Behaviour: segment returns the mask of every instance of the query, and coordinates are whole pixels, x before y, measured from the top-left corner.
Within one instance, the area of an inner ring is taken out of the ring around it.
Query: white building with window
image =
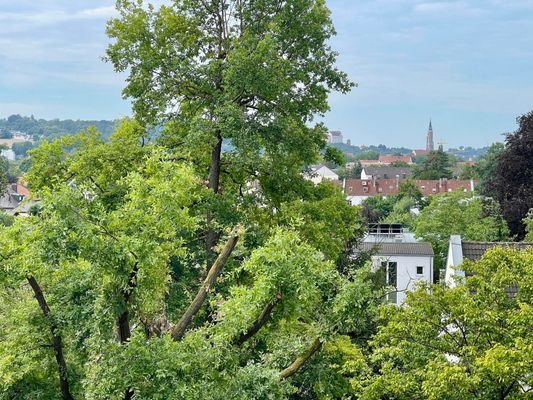
[[[388,301],[401,306],[405,302],[406,291],[414,291],[418,282],[433,283],[433,265],[434,253],[430,243],[417,241],[413,234],[404,229],[399,225],[377,224],[370,227],[369,232],[358,248],[359,252],[367,252],[371,254],[372,264],[375,271],[382,270],[384,284],[389,287],[388,296]]]

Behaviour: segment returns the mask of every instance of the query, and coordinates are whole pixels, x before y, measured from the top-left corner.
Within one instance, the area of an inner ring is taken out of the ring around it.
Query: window
[[[423,275],[424,273],[424,267],[422,266],[418,266],[417,265],[416,270],[417,275]]]

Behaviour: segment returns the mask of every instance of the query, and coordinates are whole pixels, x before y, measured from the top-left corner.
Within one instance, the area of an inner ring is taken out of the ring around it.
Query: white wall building
[[[11,149],[6,149],[1,151],[0,155],[4,157],[8,160],[13,161],[15,160],[16,156],[15,152]]]
[[[445,274],[445,282],[448,287],[456,287],[465,277],[465,272],[462,270],[461,265],[465,259],[472,261],[476,261],[480,259],[488,249],[495,247],[508,247],[516,249],[524,249],[533,247],[533,243],[525,242],[486,242],[464,241],[460,235],[450,235]]]
[[[431,244],[426,242],[417,242],[414,235],[397,225],[378,224],[368,233],[363,242],[359,247],[359,251],[370,252],[374,271],[382,270],[384,282],[390,289],[388,296],[388,301],[398,305],[403,305],[407,291],[413,291],[420,282],[433,283],[433,264],[434,254]]]
[[[337,143],[343,143],[343,137],[342,132],[338,131],[330,131],[328,135],[328,143],[332,144]]]

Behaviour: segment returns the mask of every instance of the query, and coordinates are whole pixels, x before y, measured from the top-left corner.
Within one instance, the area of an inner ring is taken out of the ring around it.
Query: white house
[[[465,272],[461,269],[461,265],[465,259],[472,261],[476,261],[480,259],[487,250],[494,247],[509,247],[517,249],[523,249],[533,247],[533,243],[521,242],[485,242],[463,241],[460,235],[450,235],[445,274],[445,282],[447,286],[454,287],[465,278]]]
[[[338,181],[339,177],[337,174],[327,167],[323,165],[313,168],[308,178],[310,180],[314,183],[317,184],[321,183],[324,180]]]
[[[405,301],[406,291],[414,291],[418,282],[433,283],[433,265],[434,253],[430,243],[417,241],[413,234],[396,224],[377,224],[370,227],[369,232],[362,243],[358,247],[359,252],[367,252],[371,253],[372,264],[374,271],[382,270],[384,283],[392,289],[388,294],[388,301],[401,306]]]
[[[13,161],[16,159],[16,155],[15,152],[11,149],[5,149],[0,152],[0,156],[2,156],[6,158],[8,160]]]

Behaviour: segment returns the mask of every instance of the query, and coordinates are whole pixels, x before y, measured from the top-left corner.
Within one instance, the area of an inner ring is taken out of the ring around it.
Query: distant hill
[[[98,131],[106,138],[113,132],[117,121],[99,120],[63,120],[55,119],[51,120],[39,119],[35,119],[33,116],[29,117],[17,115],[12,115],[5,119],[0,119],[0,138],[8,139],[16,135],[24,134],[30,136],[35,141],[39,141],[42,139],[53,139],[64,135],[76,133],[91,126],[95,126]]]

